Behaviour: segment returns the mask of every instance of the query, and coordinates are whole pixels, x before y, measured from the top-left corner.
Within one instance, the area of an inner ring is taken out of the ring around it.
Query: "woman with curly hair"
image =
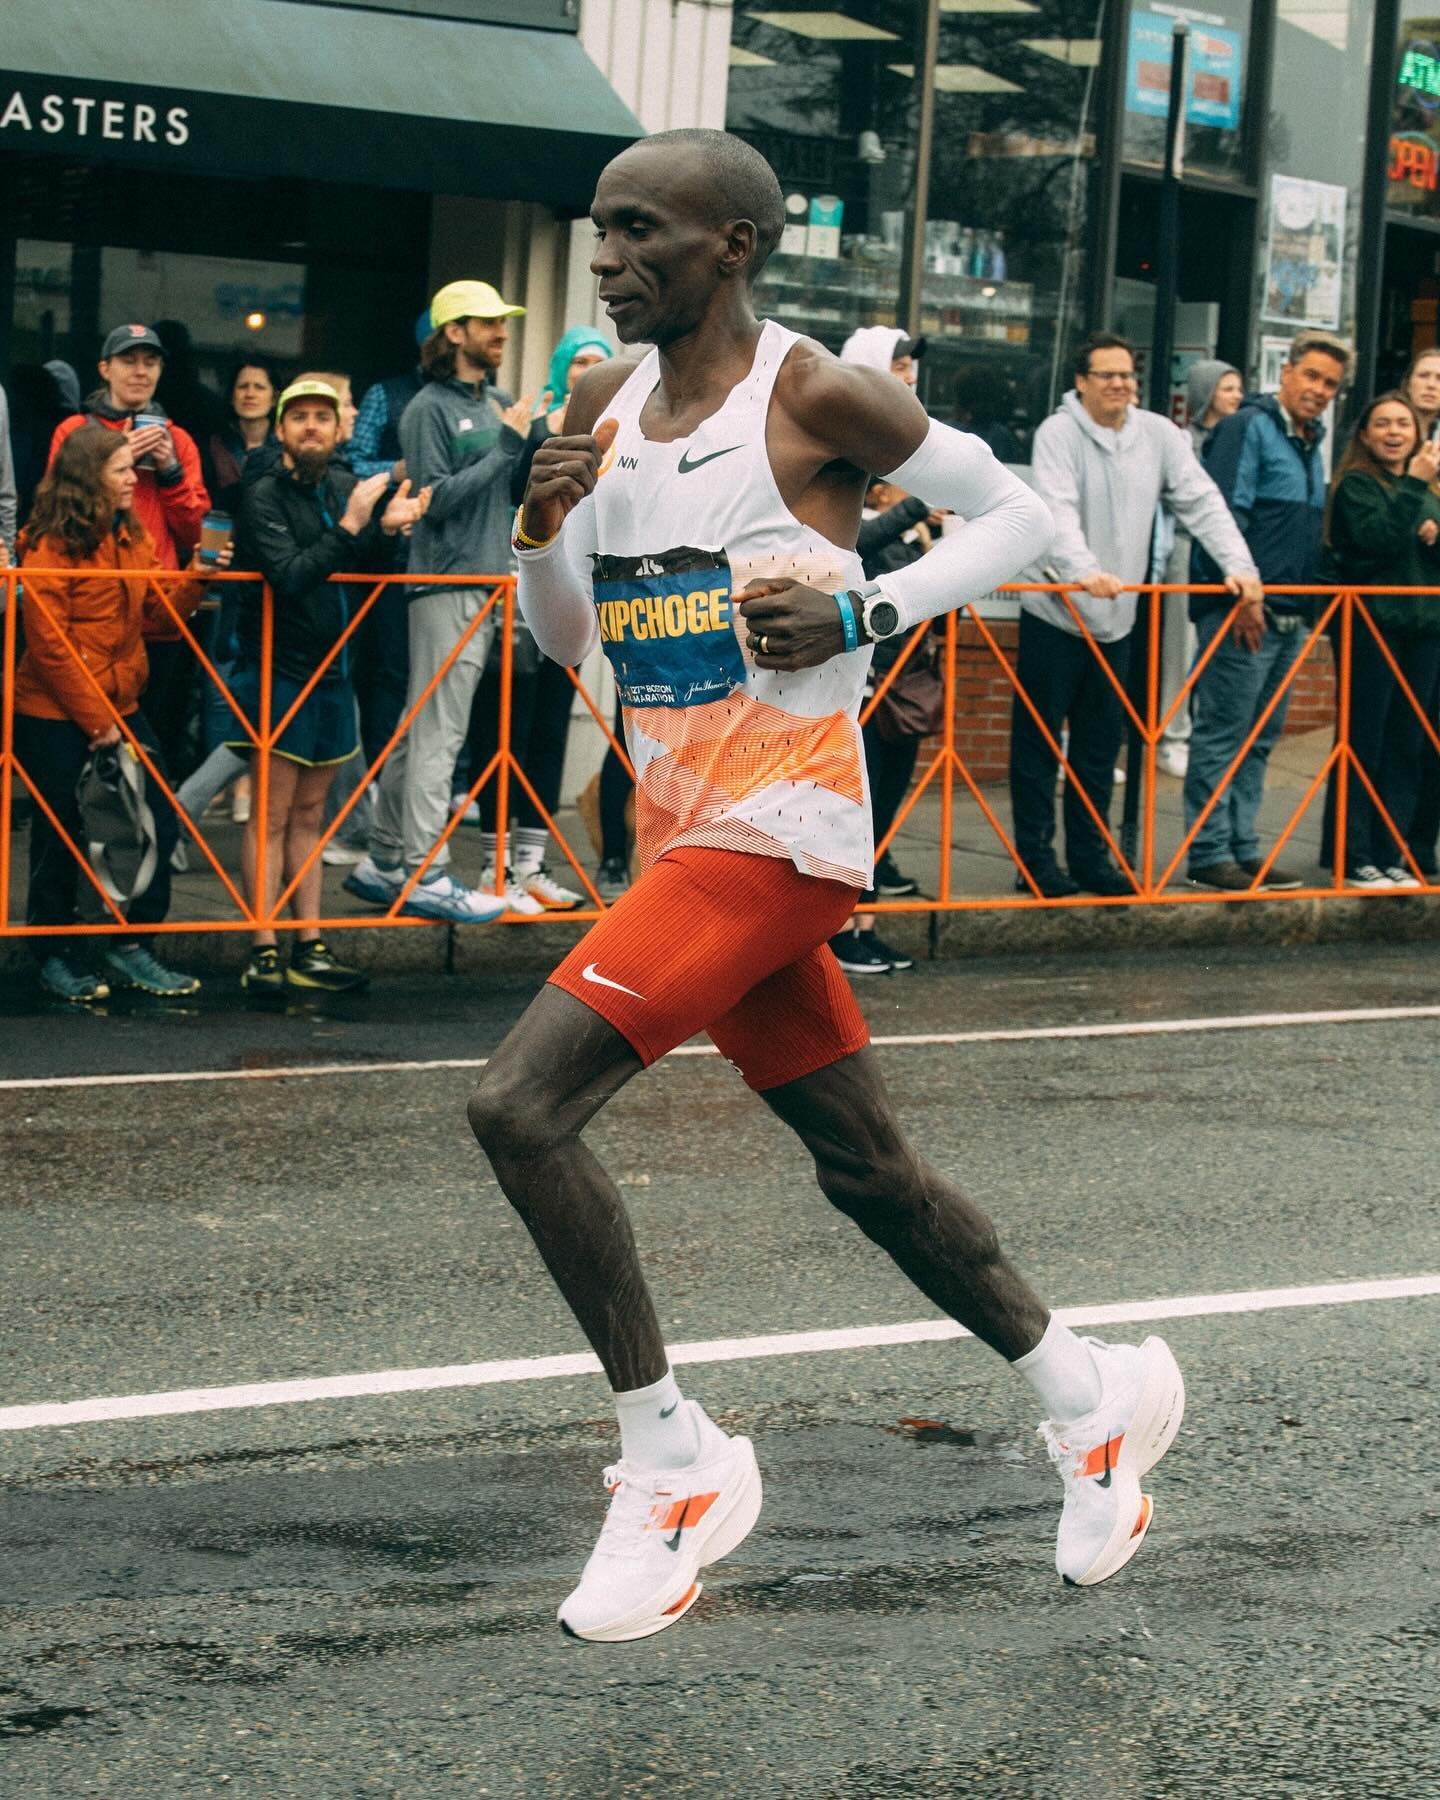
[[[25,650],[15,678],[15,740],[18,759],[44,801],[32,819],[27,924],[60,927],[77,923],[77,883],[83,878],[71,845],[82,836],[76,785],[93,750],[121,743],[122,734],[98,687],[157,766],[163,768],[157,741],[139,705],[149,672],[142,625],[174,625],[148,572],[160,566],[156,547],[132,510],[137,478],[127,438],[97,424],[86,424],[67,436],[39,487],[19,548],[23,577]],[[41,987],[54,997],[80,1005],[106,998],[114,984],[169,998],[194,993],[200,982],[161,963],[138,934],[135,938],[105,939],[102,975],[77,966],[66,953],[66,938],[33,938]],[[133,925],[156,926],[168,912],[176,816],[147,770],[146,797],[155,821],[158,854],[149,886],[130,900],[126,914]],[[170,602],[182,617],[197,605],[205,588],[199,580],[169,588]]]

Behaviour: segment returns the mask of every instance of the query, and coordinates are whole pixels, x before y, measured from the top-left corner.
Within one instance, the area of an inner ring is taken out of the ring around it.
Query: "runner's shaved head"
[[[653,150],[663,160],[675,189],[710,223],[718,225],[743,218],[755,226],[756,250],[745,274],[753,282],[780,241],[784,223],[783,194],[776,175],[764,157],[741,138],[718,129],[684,128],[655,134],[630,147],[616,162],[646,155]]]

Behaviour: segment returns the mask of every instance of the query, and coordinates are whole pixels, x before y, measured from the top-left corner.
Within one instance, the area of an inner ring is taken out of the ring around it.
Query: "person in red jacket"
[[[177,569],[187,564],[199,542],[201,523],[211,504],[203,478],[199,450],[189,434],[169,420],[154,397],[164,364],[164,347],[153,329],[139,323],[117,326],[105,340],[98,365],[102,386],[86,399],[83,410],[59,422],[52,439],[49,462],[72,432],[91,422],[129,435],[137,482],[132,510],[154,546],[158,567]],[[195,655],[167,612],[160,608],[145,622],[144,633],[150,666],[145,710],[165,755],[170,775],[177,780],[185,775],[185,742],[196,681]]]
[[[133,509],[139,487],[130,442],[95,423],[68,434],[38,489],[30,520],[20,539],[25,649],[14,683],[16,758],[45,802],[32,816],[27,924],[59,927],[77,923],[78,883],[84,880],[73,848],[81,838],[77,783],[92,751],[122,742],[117,712],[137,741],[165,767],[139,701],[148,677],[144,625],[168,616],[146,571],[156,568],[158,549]],[[171,998],[195,992],[198,980],[161,964],[138,935],[134,940],[105,938],[105,979],[74,966],[64,953],[66,938],[33,938],[41,986],[56,998],[81,1004],[106,998],[112,983]],[[145,794],[155,821],[158,857],[150,883],[128,904],[127,917],[136,926],[155,926],[167,915],[170,891],[170,854],[176,839],[176,817],[147,770]],[[204,592],[203,580],[168,585],[168,595],[181,617],[194,609]],[[76,580],[71,572],[104,571]]]

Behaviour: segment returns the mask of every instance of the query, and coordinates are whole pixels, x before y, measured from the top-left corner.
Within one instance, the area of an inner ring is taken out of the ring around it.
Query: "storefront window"
[[[1075,331],[1089,159],[1093,157],[1101,0],[1030,0],[1005,6],[955,5],[942,7],[921,322],[929,347],[922,362],[921,397],[935,416],[973,425],[1009,460],[1026,460],[1030,432],[1065,385],[1064,352]],[[734,15],[727,124],[765,154],[780,176],[787,200],[787,235],[757,290],[762,310],[837,349],[856,326],[897,323],[906,209],[912,202],[918,107],[915,42],[920,3],[860,4],[825,12],[781,10],[768,0],[744,0]]]
[[[1269,177],[1264,195],[1254,364],[1261,387],[1272,389],[1288,346],[1296,331],[1308,327],[1332,330],[1351,340],[1355,330],[1355,270],[1359,236],[1360,182],[1363,167],[1372,10],[1367,0],[1278,0],[1272,105],[1268,137]]]
[[[1392,213],[1414,218],[1440,219],[1440,16],[1436,15],[1435,0],[1404,0],[1389,152],[1388,206]]]
[[[977,430],[1004,461],[1027,462],[1031,434],[1068,384],[1067,355],[1082,325],[1079,313],[1089,166],[1094,157],[1101,0],[1039,0],[1021,12],[948,11],[943,14],[921,324],[931,344],[923,364],[922,396],[932,414]]]
[[[1131,9],[1126,54],[1124,143],[1126,161],[1158,169],[1163,162],[1170,87],[1174,24],[1181,18],[1190,25],[1189,79],[1187,88],[1185,162],[1189,172],[1240,179],[1245,175],[1243,134],[1244,88],[1249,72],[1250,0],[1208,0],[1202,9],[1155,2],[1150,8],[1139,4]]]
[[[857,326],[896,323],[905,209],[912,199],[916,126],[914,85],[907,68],[913,61],[915,6],[906,0],[825,12],[785,10],[759,0],[748,0],[734,9],[726,125],[761,150],[778,174],[786,197],[785,237],[762,277],[757,299],[762,311],[836,349]]]

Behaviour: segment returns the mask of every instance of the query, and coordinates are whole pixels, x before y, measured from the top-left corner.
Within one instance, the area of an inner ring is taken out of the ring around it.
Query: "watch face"
[[[899,621],[898,607],[892,602],[882,599],[873,603],[869,609],[866,623],[869,634],[874,638],[884,638],[894,633]]]

